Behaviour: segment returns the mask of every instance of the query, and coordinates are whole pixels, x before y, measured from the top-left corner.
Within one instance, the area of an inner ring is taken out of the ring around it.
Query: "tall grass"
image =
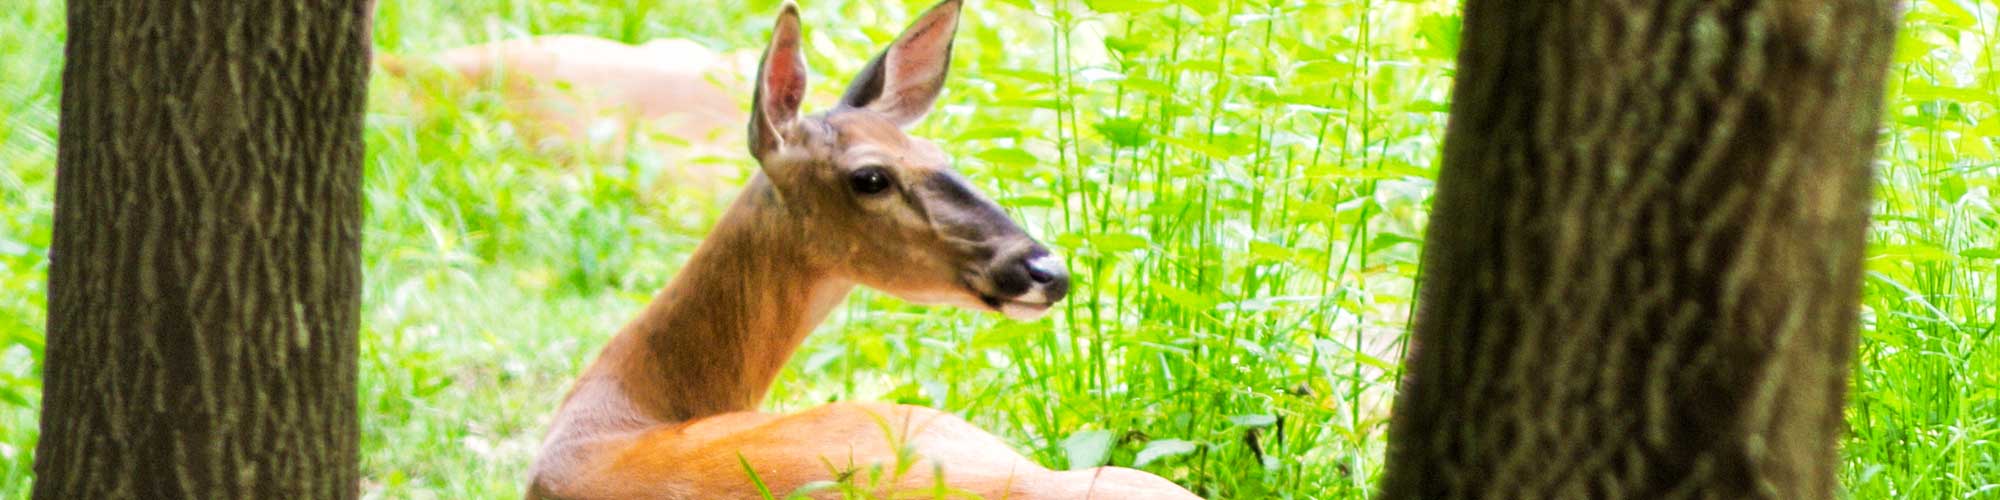
[[[1459,21],[1455,2],[1330,1],[996,0],[969,4],[945,101],[917,131],[958,157],[958,167],[1064,254],[1079,286],[1051,321],[1023,322],[909,305],[866,291],[845,304],[783,372],[768,406],[786,412],[836,399],[897,401],[955,410],[1052,466],[1137,465],[1217,498],[1364,498],[1380,469],[1386,419],[1418,279],[1422,229],[1444,123]],[[613,158],[552,154],[522,134],[517,113],[490,91],[423,75],[372,82],[366,171],[365,296],[361,365],[365,494],[385,498],[514,498],[543,427],[569,382],[605,339],[675,272],[727,199],[676,184],[667,164],[642,151]],[[1993,1],[1925,0],[1909,5],[1892,74],[1860,347],[1843,450],[1843,482],[1855,498],[1992,498],[2000,495],[2000,320],[2000,221],[1991,198],[2000,185],[2000,6]],[[63,12],[56,0],[27,0],[0,21],[0,295],[0,498],[25,496],[35,437]],[[682,36],[719,48],[760,48],[775,4],[609,1],[379,2],[375,35],[379,52],[412,57],[448,47],[538,34],[585,33],[630,42]],[[830,0],[804,4],[814,86],[831,94],[929,0],[883,4]]]
[[[1891,87],[1878,175],[1876,230],[1872,236],[1864,301],[1864,326],[1849,410],[1850,433],[1844,444],[1846,485],[1857,498],[2000,498],[2000,355],[1999,315],[2000,297],[2000,219],[1993,206],[2000,187],[2000,69],[2000,20],[1994,3],[1937,2],[1913,5],[1904,20],[1891,73]]]

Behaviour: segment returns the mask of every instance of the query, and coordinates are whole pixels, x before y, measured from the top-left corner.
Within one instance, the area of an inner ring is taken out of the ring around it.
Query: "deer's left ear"
[[[850,85],[840,102],[843,107],[866,109],[880,113],[901,127],[909,127],[927,114],[941,92],[950,63],[952,43],[963,0],[945,0],[924,13],[881,53],[868,64]]]
[[[797,119],[807,84],[799,18],[796,5],[788,0],[782,6],[772,32],[771,39],[759,66],[752,97],[751,120],[748,129],[749,148],[752,156],[761,162],[767,154],[778,149],[787,139],[783,135]]]

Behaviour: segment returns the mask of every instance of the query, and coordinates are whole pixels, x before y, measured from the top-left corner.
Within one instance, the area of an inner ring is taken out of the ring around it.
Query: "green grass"
[[[1080,286],[1049,321],[1022,323],[961,311],[909,306],[875,293],[857,294],[807,343],[781,377],[768,406],[786,412],[834,399],[897,401],[955,410],[1053,467],[1135,463],[1213,497],[1364,498],[1380,470],[1387,409],[1397,374],[1456,50],[1458,9],[1452,2],[1162,2],[1151,0],[986,0],[969,4],[943,109],[917,129],[960,159],[958,166],[1066,256]],[[609,335],[676,271],[727,199],[675,187],[660,160],[640,153],[610,160],[550,154],[526,142],[497,96],[424,78],[378,78],[372,83],[366,172],[365,297],[360,370],[365,494],[385,498],[516,498],[543,428],[568,383]],[[1892,73],[1860,346],[1843,449],[1843,482],[1853,498],[2000,498],[2000,220],[1992,200],[2000,185],[2000,6],[1992,0],[1920,0],[1909,5]],[[0,498],[26,496],[35,433],[64,13],[56,0],[26,0],[0,19],[0,329]],[[377,52],[402,55],[529,34],[582,33],[629,41],[685,36],[719,48],[760,48],[775,2],[514,1],[377,3]],[[929,0],[880,3],[828,0],[803,4],[815,85],[833,91]]]

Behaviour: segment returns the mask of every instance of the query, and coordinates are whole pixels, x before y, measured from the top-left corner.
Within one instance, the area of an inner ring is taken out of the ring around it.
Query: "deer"
[[[502,93],[512,108],[521,109],[551,129],[549,133],[566,141],[588,142],[593,130],[609,125],[615,135],[641,121],[657,122],[665,132],[698,145],[710,138],[728,139],[738,135],[744,117],[741,108],[731,104],[738,98],[727,86],[740,84],[748,69],[738,70],[738,54],[718,52],[686,39],[657,39],[637,46],[587,35],[557,34],[453,48],[438,53],[429,58],[437,65],[474,81],[499,77]],[[402,73],[401,63],[389,67]]]
[[[670,197],[646,197],[682,203],[689,194],[713,193],[731,186],[731,160],[741,143],[746,113],[736,103],[745,97],[736,91],[754,70],[758,53],[750,50],[717,51],[696,42],[679,38],[656,39],[635,45],[583,34],[553,34],[455,47],[416,57],[377,56],[386,73],[406,78],[451,76],[449,84],[470,83],[486,84],[508,112],[510,124],[542,153],[585,162],[615,161],[633,153],[657,156],[670,169],[656,188],[684,187]],[[711,203],[690,203],[675,207],[708,213],[721,207]],[[407,97],[416,105],[428,104],[422,93]]]
[[[858,285],[916,303],[949,305],[1026,320],[1038,319],[1067,294],[1071,282],[1063,261],[953,170],[941,147],[904,132],[930,111],[944,85],[962,0],[945,0],[921,14],[856,76],[836,106],[822,113],[801,114],[808,78],[796,4],[783,3],[754,78],[746,143],[758,168],[676,276],[598,352],[561,402],[530,470],[528,499],[748,499],[847,478],[875,466],[906,471],[883,481],[892,491],[943,491],[995,499],[1198,498],[1172,481],[1141,471],[1113,466],[1055,472],[1023,456],[998,437],[948,412],[910,405],[834,402],[787,415],[756,411],[780,370],[811,330]]]

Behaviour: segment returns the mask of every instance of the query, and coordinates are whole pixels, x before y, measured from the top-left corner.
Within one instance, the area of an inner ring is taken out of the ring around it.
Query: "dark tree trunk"
[[[1891,1],[1808,2],[1748,0],[1729,5],[1683,0],[1636,2],[1469,0],[1451,118],[1425,255],[1426,274],[1407,377],[1395,408],[1384,488],[1386,498],[1830,498],[1837,489],[1835,448],[1855,333],[1877,123],[1894,24]]]
[[[269,2],[134,0],[71,1],[62,101],[41,436],[36,452],[35,499],[143,498],[350,498],[357,494],[356,338],[360,289],[359,253],[363,115],[369,58],[369,1]]]

